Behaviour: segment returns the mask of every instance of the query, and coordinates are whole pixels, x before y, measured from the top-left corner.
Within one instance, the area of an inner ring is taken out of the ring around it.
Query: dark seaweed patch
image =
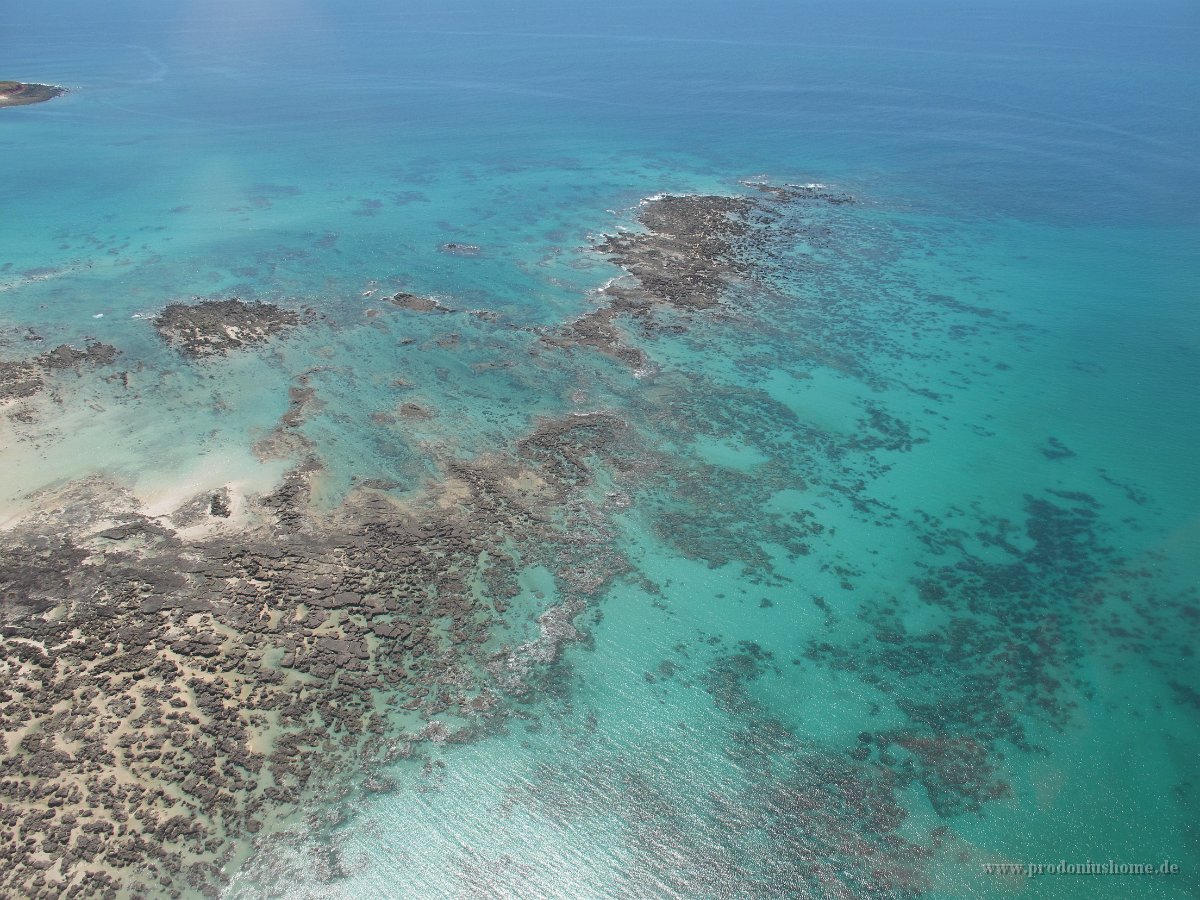
[[[1090,690],[1078,667],[1084,653],[1136,652],[1148,658],[1170,658],[1172,642],[1180,653],[1196,639],[1186,611],[1195,607],[1195,595],[1164,596],[1139,590],[1142,579],[1105,540],[1096,499],[1079,492],[1053,491],[1025,498],[1025,518],[1018,533],[1012,523],[981,515],[973,534],[942,527],[926,535],[928,545],[951,562],[924,565],[925,573],[913,580],[920,601],[944,608],[950,615],[945,625],[914,632],[902,626],[897,615],[902,605],[894,599],[876,601],[861,616],[873,626],[873,636],[841,647],[814,640],[804,655],[812,662],[851,672],[891,697],[911,723],[904,731],[876,736],[880,757],[888,765],[910,767],[927,790],[936,811],[945,816],[976,810],[1008,791],[996,775],[1002,743],[1032,753],[1025,722],[1034,721],[1057,728],[1067,727],[1078,699]],[[896,745],[908,752],[897,757]]]
[[[1052,436],[1047,438],[1046,445],[1040,449],[1042,453],[1047,459],[1056,460],[1074,457],[1076,454],[1068,447],[1055,437]]]

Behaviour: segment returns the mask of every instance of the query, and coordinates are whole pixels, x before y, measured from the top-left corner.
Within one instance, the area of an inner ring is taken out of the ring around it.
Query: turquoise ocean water
[[[322,497],[334,505],[357,480],[386,479],[401,492],[439,474],[439,463],[513,445],[541,416],[609,409],[627,422],[638,457],[595,461],[606,545],[630,566],[576,621],[581,633],[497,732],[470,744],[428,747],[388,769],[396,791],[353,793],[246,849],[230,876],[229,897],[1188,897],[1200,894],[1199,516],[1200,374],[1200,12],[1193,3],[863,2],[408,4],[186,1],[10,7],[5,13],[2,77],[67,84],[71,94],[41,106],[0,111],[0,355],[29,355],[28,327],[53,344],[103,339],[137,365],[127,389],[64,375],[65,402],[36,442],[3,447],[0,509],[60,479],[109,471],[153,499],[183,477],[203,488],[234,480],[265,490],[283,470],[257,463],[250,448],[286,410],[288,385],[306,371],[325,406],[304,427],[327,467]],[[684,329],[631,337],[653,362],[640,376],[593,352],[544,353],[536,332],[582,315],[617,269],[588,249],[597,235],[633,225],[640,199],[663,192],[745,192],[741,179],[828,184],[859,199],[853,206],[799,206],[759,261],[766,281],[737,300],[733,317],[683,317]],[[233,295],[314,307],[327,323],[260,352],[210,363],[182,363],[145,321],[170,301]],[[990,876],[985,862],[1177,862],[1171,877]],[[557,589],[553,572],[533,570],[511,615],[509,641],[528,640]],[[379,304],[401,288],[502,317],[413,317]],[[407,400],[434,411],[429,420],[382,423],[371,416]],[[444,242],[479,244],[477,257],[438,252]]]

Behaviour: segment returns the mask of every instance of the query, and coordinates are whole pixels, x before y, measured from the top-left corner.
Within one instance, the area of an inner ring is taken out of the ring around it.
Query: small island
[[[0,108],[11,106],[28,105],[43,102],[65,94],[67,90],[59,86],[0,80]]]

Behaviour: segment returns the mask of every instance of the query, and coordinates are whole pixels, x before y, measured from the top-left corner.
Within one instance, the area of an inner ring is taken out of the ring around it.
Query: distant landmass
[[[27,105],[47,101],[66,93],[66,89],[59,86],[0,80],[0,107]]]

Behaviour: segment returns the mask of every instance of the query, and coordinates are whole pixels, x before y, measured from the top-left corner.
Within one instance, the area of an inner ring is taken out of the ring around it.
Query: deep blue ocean
[[[596,477],[606,550],[626,565],[575,621],[580,634],[492,732],[468,744],[430,744],[386,769],[395,790],[346,792],[234,842],[229,898],[1200,897],[1200,404],[1200,4],[978,0],[522,3],[271,0],[15,4],[0,5],[0,77],[67,85],[71,93],[44,105],[0,110],[0,358],[26,356],[29,327],[51,344],[102,339],[142,366],[127,394],[81,375],[35,442],[0,431],[0,525],[42,487],[99,472],[120,479],[152,507],[187,485],[268,491],[284,471],[250,452],[286,408],[291,378],[320,364],[314,383],[326,406],[304,426],[326,469],[321,499],[332,507],[365,478],[411,486],[441,477],[441,464],[510,447],[539,417],[602,409],[622,417],[645,450],[644,467]],[[631,336],[653,364],[641,373],[582,349],[557,357],[532,352],[530,334],[580,317],[619,270],[590,249],[599,235],[635,227],[639,200],[663,193],[746,193],[745,181],[827,185],[858,202],[799,211],[807,241],[774,247],[769,291],[744,300],[735,319],[697,317],[680,331]],[[186,363],[145,322],[170,301],[231,296],[318,308],[333,326],[215,367]],[[403,289],[496,313],[519,329],[458,320],[452,347],[440,318],[367,317],[383,292]],[[985,864],[1177,862],[1173,876],[992,875]],[[555,571],[529,570],[507,626],[511,643],[529,640],[561,589]],[[402,377],[433,418],[385,428],[371,414],[395,406]],[[473,257],[439,252],[447,241],[479,245]]]

